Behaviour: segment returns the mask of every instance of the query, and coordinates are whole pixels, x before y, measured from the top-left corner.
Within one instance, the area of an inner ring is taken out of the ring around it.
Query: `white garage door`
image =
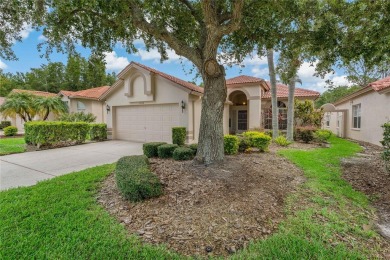
[[[116,107],[115,125],[115,139],[144,142],[163,141],[171,143],[172,141],[171,132],[171,128],[179,125],[180,120],[179,117],[181,111],[178,104],[168,104],[164,105],[142,105],[136,106]]]

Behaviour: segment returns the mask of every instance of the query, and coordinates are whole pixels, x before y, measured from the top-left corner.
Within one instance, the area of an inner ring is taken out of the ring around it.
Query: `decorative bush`
[[[383,140],[381,142],[384,148],[384,151],[382,156],[385,162],[386,169],[390,172],[390,122],[388,123],[386,123],[382,126],[384,130],[383,136]]]
[[[3,129],[9,126],[11,126],[11,122],[9,121],[1,121],[0,125],[0,129]]]
[[[250,142],[254,148],[255,147],[258,148],[260,152],[264,152],[264,151],[268,150],[268,147],[272,139],[269,135],[267,135],[264,133],[259,132],[258,134],[254,135],[250,138]]]
[[[278,136],[277,138],[273,140],[277,145],[286,147],[287,146],[291,144],[292,143],[285,138],[287,137],[282,136]]]
[[[173,144],[177,144],[177,145],[181,146],[185,144],[186,136],[186,128],[184,127],[173,127],[172,130],[172,140]]]
[[[154,197],[156,197],[162,194],[162,187],[160,182],[157,176],[150,171],[147,157],[143,155],[139,156],[129,156],[123,157],[119,159],[116,165],[115,175],[116,179],[117,186],[123,197],[133,202],[135,202]]]
[[[251,146],[251,144],[249,138],[246,138],[242,136],[240,137],[239,138],[239,150],[240,152],[244,152],[248,150]]]
[[[95,115],[91,113],[87,113],[87,114],[83,112],[77,112],[75,113],[65,113],[58,117],[58,121],[69,122],[82,122],[91,123],[95,122],[96,118],[96,116]]]
[[[197,143],[193,143],[195,144],[190,144],[188,147],[193,150],[193,153],[196,154],[197,153],[198,145]]]
[[[328,141],[331,137],[334,134],[331,132],[333,131],[320,129],[315,132],[314,133],[314,138],[317,142],[324,143]]]
[[[224,150],[225,154],[232,155],[237,153],[238,152],[239,144],[239,139],[237,136],[233,135],[225,135],[224,138]]]
[[[39,147],[42,145],[54,145],[58,144],[62,142],[70,141],[78,143],[82,143],[86,140],[90,127],[88,123],[80,122],[60,122],[56,121],[50,122],[42,121],[26,122],[24,126],[25,132],[25,140],[27,144],[37,145]]]
[[[194,156],[194,151],[192,149],[185,147],[179,147],[175,149],[173,153],[173,159],[176,160],[189,160],[193,158]]]
[[[167,143],[163,142],[151,142],[149,143],[144,143],[143,146],[143,154],[149,158],[153,157],[157,157],[158,155],[158,147]]]
[[[317,129],[316,127],[312,126],[305,126],[301,127],[296,127],[296,136],[298,140],[302,140],[303,142],[308,143],[314,139],[314,134]]]
[[[7,136],[12,136],[16,135],[18,131],[17,127],[13,126],[8,126],[3,129],[4,131],[4,135]]]
[[[157,151],[159,159],[160,158],[171,158],[173,155],[174,150],[179,147],[177,144],[165,144],[158,146]]]
[[[94,124],[89,124],[90,128],[89,135],[91,140],[102,141],[107,139],[107,125],[102,123],[98,124],[92,123]]]

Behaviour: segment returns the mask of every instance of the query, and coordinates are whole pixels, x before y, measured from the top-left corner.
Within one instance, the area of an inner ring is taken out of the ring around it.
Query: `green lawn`
[[[179,259],[186,258],[164,248],[141,243],[139,239],[128,234],[125,229],[96,202],[96,194],[102,180],[113,171],[115,165],[104,165],[42,182],[32,187],[18,188],[0,193],[0,238],[0,259],[7,259],[144,259]],[[372,230],[364,231],[363,224],[367,224],[372,213],[366,197],[352,189],[350,185],[341,179],[339,163],[340,158],[352,155],[361,149],[357,145],[344,140],[333,138],[331,148],[306,151],[283,150],[280,154],[291,160],[305,171],[307,182],[295,193],[289,197],[286,207],[287,219],[281,224],[278,232],[265,240],[253,242],[247,249],[232,256],[232,259],[362,259],[371,257],[377,248],[368,249],[367,243],[379,239]]]
[[[25,151],[25,143],[24,138],[3,138],[1,139],[0,140],[0,155],[5,155],[15,153],[21,153]]]

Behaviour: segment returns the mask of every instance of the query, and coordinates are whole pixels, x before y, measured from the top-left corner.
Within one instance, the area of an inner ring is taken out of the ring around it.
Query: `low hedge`
[[[166,142],[152,142],[148,143],[144,143],[143,146],[143,154],[149,158],[153,157],[157,157],[158,155],[158,147],[162,145],[166,144]]]
[[[17,127],[13,126],[8,126],[3,129],[5,137],[6,136],[12,136],[16,135],[18,131]]]
[[[159,159],[160,158],[171,158],[173,155],[174,150],[179,147],[177,144],[165,144],[158,146],[157,151]]]
[[[175,149],[172,156],[174,160],[189,160],[193,158],[194,156],[194,151],[192,149],[185,147],[179,147]]]
[[[185,144],[186,136],[186,127],[172,127],[172,143],[181,146]]]
[[[190,144],[188,147],[193,150],[193,153],[196,154],[197,153],[198,145],[197,143],[193,143],[195,144]]]
[[[331,137],[333,135],[332,131],[328,130],[320,129],[314,132],[314,137],[315,141],[322,143],[324,143],[328,141]]]
[[[54,145],[59,143],[64,142],[70,141],[78,143],[83,143],[86,139],[89,132],[90,128],[89,124],[84,122],[60,122],[56,121],[50,122],[42,121],[26,122],[24,126],[25,132],[25,140],[27,144],[37,145],[39,147],[43,145]]]
[[[146,199],[158,196],[162,194],[162,186],[158,177],[150,171],[148,160],[147,156],[141,155],[139,156],[129,156],[123,157],[119,159],[116,165],[115,175],[116,179],[117,186],[124,198],[133,202],[137,202]]]
[[[237,153],[238,152],[239,144],[239,139],[237,136],[233,135],[225,135],[224,138],[224,150],[225,154],[232,155]]]
[[[252,131],[248,131],[243,133],[244,142],[251,147],[255,147],[255,148],[259,149],[259,151],[263,152],[269,149],[268,148],[268,147],[272,139],[269,135],[264,133],[265,132]]]
[[[90,128],[89,135],[91,140],[100,141],[106,140],[107,138],[107,125],[102,123],[93,123],[89,124]]]
[[[11,121],[1,121],[0,125],[0,129],[3,129],[9,126],[11,126]]]
[[[279,136],[273,140],[277,145],[285,147],[291,144],[291,143],[293,143],[288,140],[287,139],[287,138],[281,135]]]

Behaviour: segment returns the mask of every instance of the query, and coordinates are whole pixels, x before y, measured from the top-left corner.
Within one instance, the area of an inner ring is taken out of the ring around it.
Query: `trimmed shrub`
[[[277,138],[273,140],[277,145],[285,147],[291,144],[292,143],[285,138],[287,137],[282,136],[278,136]]]
[[[238,152],[239,144],[239,139],[237,136],[233,135],[225,135],[224,138],[224,150],[225,154],[232,155],[237,153]]]
[[[193,150],[193,153],[196,154],[197,153],[198,145],[197,143],[193,143],[195,144],[190,144],[188,147]]]
[[[81,143],[85,141],[90,128],[89,124],[84,122],[61,122],[55,121],[51,122],[43,121],[26,122],[24,126],[25,132],[25,140],[27,144],[37,145],[39,147],[42,145],[55,145],[64,142],[71,141],[77,143]]]
[[[61,115],[58,117],[58,121],[69,122],[82,122],[91,123],[95,122],[96,118],[96,116],[95,115],[91,113],[78,112],[74,113],[74,112],[72,113],[65,113]]]
[[[383,140],[381,142],[382,146],[383,144],[384,150],[382,156],[382,157],[385,162],[385,166],[388,172],[390,172],[390,122],[388,123],[386,123],[382,126],[384,130],[383,136]]]
[[[11,126],[11,122],[9,121],[1,121],[0,125],[0,129],[3,129],[9,126]]]
[[[172,156],[174,160],[189,160],[193,158],[194,156],[194,151],[192,149],[185,147],[179,147],[175,149]]]
[[[186,128],[184,127],[173,127],[172,130],[172,140],[173,144],[177,144],[177,145],[181,146],[185,144],[186,136]]]
[[[139,156],[129,156],[123,157],[119,159],[116,165],[115,175],[116,179],[117,186],[124,198],[133,202],[137,202],[146,199],[158,196],[162,194],[162,187],[158,177],[150,171],[147,157],[143,155]]]
[[[91,140],[100,141],[106,140],[107,138],[107,125],[102,123],[98,124],[92,123],[93,124],[89,124],[90,128],[89,135]]]
[[[268,147],[272,139],[270,136],[265,134],[266,133],[261,133],[259,132],[258,134],[251,137],[251,140],[252,146],[258,148],[260,152],[263,152],[268,150]]]
[[[315,141],[322,143],[324,143],[328,141],[331,137],[334,134],[331,132],[333,131],[320,129],[314,132],[314,137]]]
[[[165,144],[158,146],[157,151],[159,159],[160,158],[171,158],[173,155],[174,150],[179,147],[177,144]]]
[[[314,134],[317,129],[316,127],[312,126],[304,126],[302,127],[296,127],[296,136],[298,140],[302,140],[303,142],[308,143],[313,140],[314,140]]]
[[[242,136],[240,137],[239,138],[239,152],[244,152],[248,150],[251,146],[250,140],[249,139]]]
[[[158,155],[158,147],[162,145],[166,144],[166,142],[152,142],[148,143],[144,143],[143,146],[143,154],[149,158],[153,157],[157,157]]]
[[[12,136],[16,135],[18,131],[17,127],[13,126],[8,126],[3,129],[4,131],[4,135],[7,136]]]

